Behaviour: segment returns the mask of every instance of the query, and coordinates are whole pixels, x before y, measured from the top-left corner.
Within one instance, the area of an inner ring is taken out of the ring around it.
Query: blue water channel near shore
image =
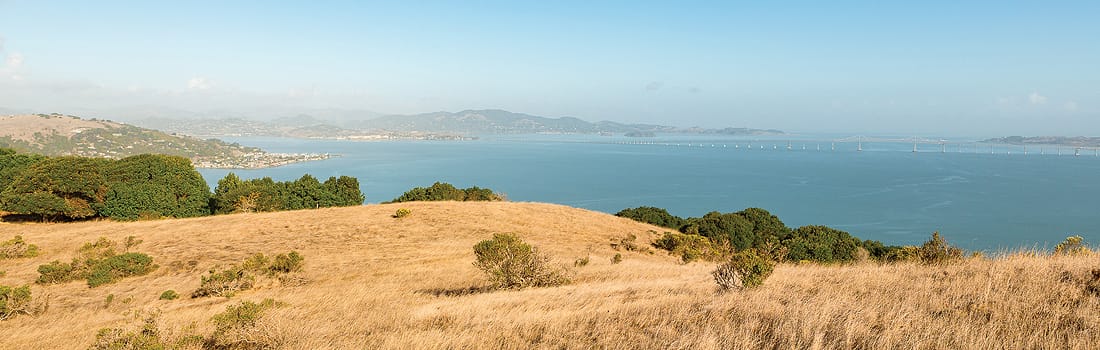
[[[918,244],[938,230],[951,242],[965,248],[995,252],[1020,248],[1048,249],[1068,235],[1081,235],[1095,244],[1100,216],[1100,158],[1089,151],[1073,157],[1074,150],[1031,149],[1027,156],[1016,146],[922,144],[914,154],[906,143],[864,143],[860,152],[855,142],[664,135],[652,139],[579,135],[486,136],[474,141],[393,141],[369,142],[247,137],[223,139],[280,153],[330,153],[340,155],[331,159],[256,170],[199,169],[212,188],[231,170],[243,178],[270,177],[280,181],[293,180],[308,172],[323,181],[328,176],[357,176],[368,203],[387,201],[416,186],[427,186],[439,180],[461,187],[478,186],[505,193],[511,201],[549,202],[613,213],[628,207],[657,206],[681,216],[700,216],[710,211],[732,212],[749,207],[766,208],[790,226],[825,225],[847,231],[863,239],[876,239],[888,244]]]

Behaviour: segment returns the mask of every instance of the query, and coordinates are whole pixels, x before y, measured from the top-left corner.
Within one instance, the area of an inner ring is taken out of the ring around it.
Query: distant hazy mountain
[[[550,118],[499,110],[466,110],[458,112],[439,112],[410,115],[392,115],[369,119],[355,125],[359,128],[365,129],[398,131],[451,132],[467,134],[532,133],[595,133],[604,132],[617,133],[640,132],[654,132],[671,133],[675,132],[741,135],[754,135],[783,134],[778,130],[765,130],[741,128],[714,129],[688,128],[646,124],[629,124],[607,121],[603,121],[594,123],[571,117]]]
[[[1054,145],[1080,147],[1100,147],[1100,137],[1095,137],[1077,136],[1073,137],[1063,136],[1038,136],[1034,137],[1012,136],[1007,137],[993,138],[981,141],[988,143],[1000,143],[1016,145]]]
[[[549,133],[613,133],[617,134],[636,133],[679,133],[737,135],[781,135],[783,131],[742,128],[708,129],[695,127],[689,128],[647,124],[631,124],[608,121],[591,122],[571,117],[551,118],[493,109],[483,110],[466,110],[458,112],[438,112],[408,115],[380,115],[375,112],[328,109],[301,109],[279,110],[275,108],[263,111],[208,111],[200,113],[178,110],[134,107],[116,112],[127,122],[149,128],[182,134],[200,136],[271,136],[294,137],[349,137],[365,135],[395,133],[407,135],[416,133],[455,135]],[[113,115],[101,112],[94,114],[102,118],[117,118]]]

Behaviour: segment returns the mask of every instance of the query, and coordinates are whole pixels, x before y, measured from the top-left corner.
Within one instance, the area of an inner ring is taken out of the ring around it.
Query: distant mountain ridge
[[[713,129],[694,127],[681,127],[647,124],[632,124],[609,121],[590,122],[574,117],[552,118],[495,109],[452,111],[445,111],[406,115],[392,114],[388,115],[364,114],[362,118],[352,118],[347,115],[339,119],[328,119],[311,114],[283,115],[267,121],[230,116],[222,118],[180,119],[158,117],[131,119],[132,123],[155,129],[195,136],[270,136],[308,138],[351,138],[384,135],[396,137],[464,139],[461,135],[472,136],[490,134],[572,133],[585,134],[608,133],[618,134],[635,133],[673,133],[745,136],[764,135],[783,135],[783,131],[772,129],[733,128]]]
[[[987,143],[999,143],[1017,145],[1052,145],[1081,147],[1100,147],[1100,137],[1074,136],[1036,136],[1032,137],[1016,136],[1009,136],[1005,137],[988,139],[981,141]]]
[[[550,118],[495,109],[485,110],[466,110],[458,112],[438,112],[409,115],[389,115],[362,121],[355,126],[366,129],[398,131],[451,132],[474,134],[551,133],[598,133],[602,132],[619,133],[642,132],[677,133],[697,133],[739,135],[772,135],[783,134],[783,131],[742,128],[711,129],[695,128],[685,128],[648,124],[627,124],[609,121],[591,122],[572,117]]]

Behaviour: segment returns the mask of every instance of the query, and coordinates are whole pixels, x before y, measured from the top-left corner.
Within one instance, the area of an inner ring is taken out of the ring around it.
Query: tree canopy
[[[231,173],[221,180],[212,196],[206,182],[187,157],[147,154],[133,156],[117,160],[79,157],[48,157],[18,153],[8,149],[0,149],[0,210],[16,214],[33,215],[48,219],[78,219],[101,217],[123,220],[134,220],[146,217],[191,217],[242,211],[269,211],[359,205],[365,200],[356,178],[344,176],[332,177],[322,183],[308,174],[293,182],[276,182],[269,178],[243,180]]]
[[[460,189],[448,183],[437,182],[429,187],[416,187],[408,191],[387,203],[393,203],[415,201],[499,201],[504,200],[503,195],[494,192],[488,188],[472,187],[464,189]]]

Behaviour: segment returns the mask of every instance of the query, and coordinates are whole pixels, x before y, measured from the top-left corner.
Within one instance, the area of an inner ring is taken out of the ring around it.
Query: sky
[[[401,114],[493,108],[544,116],[688,126],[773,128],[797,132],[873,133],[913,135],[1100,135],[1100,2],[1096,1],[598,1],[58,1],[0,0],[0,110],[75,113],[105,117],[120,111],[190,111],[207,115],[240,113],[262,119],[279,111],[340,110]]]

